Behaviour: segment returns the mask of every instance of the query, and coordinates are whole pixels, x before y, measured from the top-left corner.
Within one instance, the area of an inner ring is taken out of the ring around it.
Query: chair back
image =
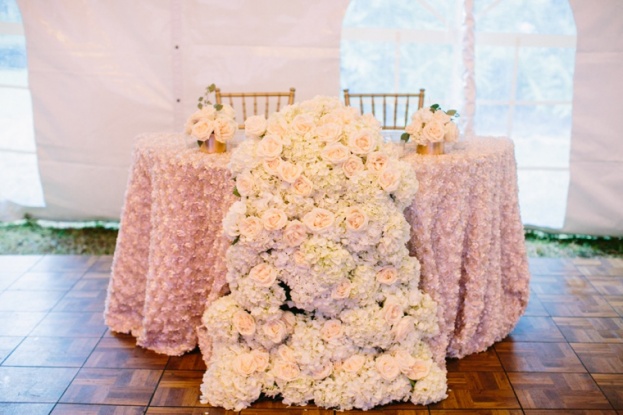
[[[215,99],[217,104],[222,104],[226,103],[233,107],[237,115],[242,115],[242,121],[239,125],[239,129],[244,129],[244,122],[249,116],[256,115],[263,115],[267,118],[271,113],[279,111],[282,106],[294,104],[295,88],[290,88],[289,92],[233,92],[227,93],[221,92],[220,88],[215,88]]]
[[[394,130],[403,130],[409,123],[411,114],[424,106],[425,89],[420,89],[418,93],[350,93],[348,89],[344,89],[344,99],[345,105],[359,107],[362,114],[368,113],[372,113],[381,123],[383,129]]]

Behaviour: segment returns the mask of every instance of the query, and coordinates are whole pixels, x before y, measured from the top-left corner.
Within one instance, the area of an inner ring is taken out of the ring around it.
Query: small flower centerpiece
[[[188,119],[185,126],[185,133],[196,139],[201,151],[208,153],[222,153],[226,151],[226,143],[231,140],[234,136],[238,127],[235,118],[235,111],[229,104],[212,104],[209,99],[209,95],[216,89],[215,84],[211,84],[206,89],[204,96],[199,97],[197,106],[198,110],[191,115]]]
[[[401,140],[406,142],[412,139],[417,145],[416,151],[420,154],[444,154],[444,142],[457,142],[459,134],[458,128],[453,120],[459,116],[456,110],[443,111],[437,103],[427,108],[419,108],[412,116],[411,123],[405,127],[405,132],[401,136]]]

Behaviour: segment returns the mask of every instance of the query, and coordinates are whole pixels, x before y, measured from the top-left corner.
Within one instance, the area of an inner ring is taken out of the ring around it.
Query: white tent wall
[[[576,21],[577,33],[577,48],[574,84],[573,119],[570,161],[570,181],[564,232],[599,235],[623,235],[623,119],[623,1],[619,0],[570,0]]]
[[[118,219],[123,201],[134,137],[143,132],[181,131],[185,117],[193,111],[197,98],[209,83],[215,82],[225,90],[286,90],[292,86],[297,88],[297,102],[318,94],[339,95],[340,39],[342,20],[349,0],[294,1],[210,0],[181,1],[173,0],[48,0],[18,0],[25,28],[37,148],[46,208],[28,211],[37,217],[64,220],[99,219]],[[577,26],[577,52],[574,85],[573,124],[570,160],[570,183],[564,232],[623,236],[623,148],[619,136],[623,130],[623,79],[620,75],[623,58],[623,2],[619,0],[570,0]]]
[[[19,0],[25,30],[38,158],[46,208],[28,210],[34,217],[61,220],[119,219],[128,176],[134,137],[145,132],[182,131],[185,119],[195,108],[198,97],[212,81],[228,91],[285,90],[295,86],[297,102],[318,95],[337,95],[339,91],[339,51],[342,21],[348,0],[324,0],[315,2],[267,0],[259,2],[251,0],[206,0],[190,2],[171,0],[106,0]]]

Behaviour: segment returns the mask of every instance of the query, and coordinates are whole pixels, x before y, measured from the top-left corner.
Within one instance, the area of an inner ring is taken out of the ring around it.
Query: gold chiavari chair
[[[345,105],[359,107],[362,114],[367,113],[372,113],[381,123],[383,129],[392,130],[403,130],[409,124],[412,113],[424,106],[425,89],[420,89],[418,93],[350,93],[348,89],[344,89],[344,99]]]
[[[230,93],[221,92],[220,88],[215,88],[215,99],[217,104],[221,104],[226,103],[232,106],[236,111],[238,115],[242,114],[242,121],[239,125],[239,129],[244,129],[244,122],[250,115],[263,115],[267,117],[273,112],[279,111],[282,106],[294,104],[295,88],[290,88],[289,92],[228,92]]]

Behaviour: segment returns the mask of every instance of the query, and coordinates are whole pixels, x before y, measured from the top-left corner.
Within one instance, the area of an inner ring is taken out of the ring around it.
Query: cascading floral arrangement
[[[406,245],[411,231],[402,211],[411,203],[419,186],[410,164],[399,161],[391,145],[383,144],[379,123],[370,115],[361,116],[355,108],[345,106],[336,98],[320,97],[290,106],[268,117],[250,117],[245,124],[247,139],[233,152],[230,166],[240,200],[234,203],[223,221],[224,231],[233,241],[227,252],[228,280],[231,293],[210,304],[202,319],[212,342],[212,354],[201,386],[202,402],[237,411],[247,407],[261,395],[281,396],[285,404],[304,405],[313,400],[316,405],[344,410],[355,408],[367,409],[396,400],[426,404],[446,398],[446,369],[434,362],[426,340],[438,332],[436,303],[418,288],[420,265],[416,258],[410,257]]]

